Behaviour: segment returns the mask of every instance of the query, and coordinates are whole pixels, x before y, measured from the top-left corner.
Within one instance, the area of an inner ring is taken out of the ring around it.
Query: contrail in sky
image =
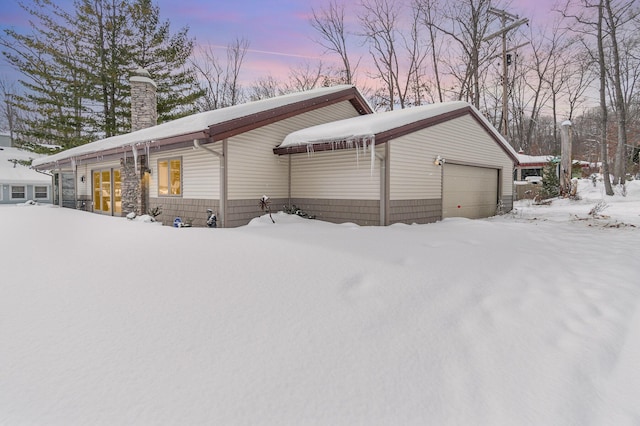
[[[293,54],[281,52],[263,50],[253,49],[246,49],[247,52],[257,53],[264,54],[279,56],[292,57],[310,59],[322,59],[322,58],[315,56],[302,55],[298,54]],[[228,46],[216,45],[207,45],[213,48],[226,49],[228,48]]]

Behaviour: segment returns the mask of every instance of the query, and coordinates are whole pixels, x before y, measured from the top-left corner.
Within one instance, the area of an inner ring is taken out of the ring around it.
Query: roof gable
[[[471,105],[462,101],[454,101],[372,114],[320,125],[294,132],[287,136],[281,145],[274,149],[274,153],[281,155],[312,151],[319,151],[353,147],[351,142],[363,139],[374,139],[376,145],[385,143],[392,139],[400,137],[458,117],[469,115],[481,126],[515,163],[518,163],[517,154],[506,140],[488,121],[484,116]]]

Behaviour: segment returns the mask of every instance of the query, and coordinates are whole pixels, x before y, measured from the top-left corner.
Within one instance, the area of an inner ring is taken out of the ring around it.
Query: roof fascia
[[[208,131],[208,135],[216,140],[222,140],[228,138],[289,118],[324,107],[345,101],[349,101],[360,115],[372,114],[374,112],[355,87],[351,87],[344,90],[326,95],[320,96],[275,108],[210,126]]]
[[[383,144],[391,140],[447,121],[467,115],[470,115],[491,137],[509,157],[513,160],[514,164],[518,164],[518,159],[505,147],[493,129],[489,128],[470,106],[469,106],[435,116],[420,120],[375,134],[375,145]],[[342,149],[350,149],[349,145],[345,143],[347,141],[336,141],[332,142],[324,142],[317,144],[312,144],[311,150],[305,145],[300,145],[281,148],[277,147],[273,149],[274,154],[282,155],[323,151]]]

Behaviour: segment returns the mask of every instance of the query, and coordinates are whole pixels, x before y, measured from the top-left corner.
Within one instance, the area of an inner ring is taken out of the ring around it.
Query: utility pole
[[[516,15],[510,14],[504,10],[493,8],[489,8],[489,13],[498,16],[501,21],[501,29],[485,37],[482,41],[487,41],[498,36],[502,36],[502,82],[503,86],[502,107],[502,118],[501,122],[502,132],[505,137],[508,137],[508,79],[507,68],[509,64],[508,57],[508,52],[514,50],[527,44],[527,43],[520,45],[508,50],[507,47],[507,34],[510,30],[515,29],[524,24],[529,23],[527,18],[521,19]],[[506,24],[512,22],[508,25]]]

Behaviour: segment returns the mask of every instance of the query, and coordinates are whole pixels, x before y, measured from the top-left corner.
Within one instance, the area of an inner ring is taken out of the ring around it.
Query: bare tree
[[[309,62],[304,62],[294,67],[290,68],[288,78],[288,82],[284,84],[284,92],[293,92],[310,90],[322,85],[325,79],[326,74],[328,71],[322,62],[318,61],[315,65]]]
[[[623,26],[627,22],[633,19],[633,15],[629,18],[629,13],[635,2],[625,2],[618,4],[616,9],[613,8],[611,0],[604,0],[604,19],[607,25],[611,44],[610,48],[611,50],[612,62],[610,70],[611,79],[613,84],[614,101],[616,113],[618,140],[615,163],[615,169],[614,173],[620,184],[625,184],[626,166],[626,150],[627,140],[626,117],[626,103],[622,88],[622,77],[620,53],[618,41],[618,28]]]
[[[605,0],[598,0],[594,3],[590,0],[581,0],[579,6],[568,0],[561,11],[564,18],[569,20],[569,24],[574,32],[578,33],[584,38],[596,36],[596,46],[595,51],[587,41],[583,41],[585,51],[592,59],[594,64],[597,64],[596,71],[599,84],[600,116],[600,128],[598,132],[600,148],[600,160],[602,164],[602,171],[606,195],[614,195],[610,180],[610,176],[608,156],[608,108],[606,96],[607,90],[607,71],[604,39],[608,35],[605,30]],[[591,14],[595,9],[596,17]]]
[[[211,45],[200,47],[196,54],[196,59],[192,59],[191,63],[198,75],[204,87],[206,93],[198,106],[201,111],[213,110],[237,104],[243,100],[242,89],[240,82],[240,76],[245,55],[250,43],[245,38],[237,38],[226,47],[226,59],[223,63],[216,54],[216,47]]]
[[[379,106],[389,109],[393,109],[397,107],[404,108],[411,103],[409,96],[413,96],[413,103],[420,103],[421,94],[423,83],[421,74],[426,55],[421,45],[418,23],[419,19],[419,11],[415,8],[411,8],[411,25],[408,35],[402,33],[400,29],[400,18],[404,8],[400,3],[389,0],[367,0],[362,4],[363,12],[359,17],[364,37],[369,46],[369,51],[373,60],[376,71],[374,77],[382,81],[385,90],[378,90]]]
[[[449,52],[440,61],[448,66],[447,73],[454,78],[457,84],[455,88],[457,99],[470,101],[476,108],[480,108],[480,101],[482,89],[481,83],[484,78],[483,73],[487,72],[491,62],[496,56],[496,42],[485,40],[492,22],[489,12],[490,8],[497,6],[499,2],[492,2],[488,0],[462,0],[442,1],[433,1],[427,5],[432,11],[439,11],[437,16],[432,15],[430,19],[423,22],[430,28],[430,32],[440,34],[445,37]]]
[[[418,16],[421,18],[421,22],[427,29],[431,55],[431,64],[435,85],[435,96],[439,102],[444,102],[443,89],[441,79],[439,63],[442,50],[442,42],[439,40],[437,31],[435,29],[435,23],[437,19],[437,0],[415,0],[415,7],[418,12]]]
[[[273,76],[269,75],[255,81],[249,88],[248,98],[252,101],[271,98],[282,94],[285,90],[282,84],[276,79]]]
[[[608,160],[608,154],[607,150],[608,144],[607,131],[608,113],[606,99],[606,73],[605,56],[603,40],[604,36],[603,28],[604,14],[604,0],[599,0],[597,26],[598,65],[600,77],[600,88],[601,126],[601,132],[602,136],[601,145],[601,157],[604,181],[606,194],[610,196],[615,195],[611,186]]]
[[[349,55],[347,42],[348,34],[345,25],[345,7],[343,3],[339,3],[335,0],[331,0],[327,6],[323,9],[316,10],[312,8],[311,26],[319,33],[320,39],[316,41],[327,51],[336,53],[340,58],[342,64],[343,82],[346,84],[354,84],[355,80],[355,75],[359,61],[353,64]]]

